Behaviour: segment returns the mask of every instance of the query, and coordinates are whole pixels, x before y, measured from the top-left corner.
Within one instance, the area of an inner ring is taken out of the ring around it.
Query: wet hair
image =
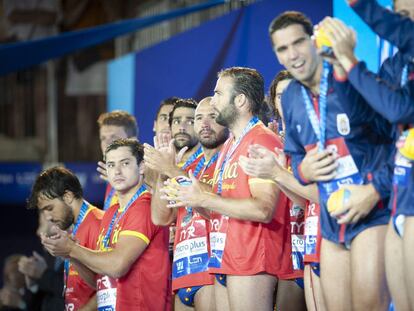
[[[277,119],[280,119],[281,117],[279,112],[274,105],[276,97],[276,91],[278,83],[285,80],[290,80],[294,79],[292,75],[286,70],[281,70],[275,77],[271,83],[271,84],[269,88],[269,104],[272,108]]]
[[[179,108],[190,108],[195,110],[197,107],[198,103],[193,99],[178,99],[175,104],[173,109],[170,113],[169,118],[169,123],[170,127],[172,125],[172,121],[175,111]]]
[[[118,126],[123,128],[128,137],[138,137],[139,131],[136,120],[134,116],[125,111],[120,110],[116,110],[111,112],[107,112],[100,115],[97,122],[100,128],[103,126]]]
[[[27,207],[30,209],[37,209],[38,200],[40,196],[44,196],[49,199],[53,199],[57,198],[63,200],[64,194],[68,191],[72,192],[76,199],[81,199],[83,196],[83,191],[80,183],[78,179],[74,173],[69,170],[65,168],[60,166],[56,166],[45,170],[38,175],[33,185],[31,194],[27,201]]]
[[[136,158],[137,164],[138,165],[142,162],[144,155],[144,146],[135,139],[131,139],[129,138],[127,139],[118,139],[112,142],[106,149],[105,154],[105,159],[107,154],[110,151],[115,150],[121,147],[128,147],[130,150],[132,155]]]
[[[301,12],[293,11],[287,11],[274,18],[270,24],[268,32],[271,37],[275,31],[289,27],[289,26],[298,24],[303,26],[304,32],[310,36],[314,35],[313,34],[313,25],[309,18]]]
[[[262,105],[264,104],[264,81],[262,76],[257,70],[249,68],[243,67],[233,67],[222,70],[218,74],[218,78],[224,77],[228,77],[232,78],[233,84],[233,95],[234,97],[240,94],[244,94],[248,99],[250,103],[250,111],[255,115],[259,114],[262,109]]]

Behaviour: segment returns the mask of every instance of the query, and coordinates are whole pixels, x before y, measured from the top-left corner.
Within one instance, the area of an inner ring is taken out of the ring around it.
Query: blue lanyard
[[[408,80],[408,64],[406,64],[403,68],[401,76],[400,86],[403,87],[404,87]]]
[[[111,186],[111,189],[106,199],[105,198],[104,207],[104,211],[105,211],[110,208],[111,203],[112,199],[113,198],[115,193],[115,188],[114,190]]]
[[[203,151],[201,145],[194,154],[185,162],[181,168],[181,169],[186,170],[188,167],[190,165],[199,157],[203,154]]]
[[[319,121],[314,108],[312,104],[309,96],[304,86],[301,87],[302,95],[305,103],[306,111],[313,129],[317,137],[318,141],[319,150],[323,150],[325,145],[326,137],[326,119],[327,101],[328,83],[328,79],[330,70],[330,66],[328,62],[323,61],[323,69],[320,82],[319,94],[319,110],[320,116]]]
[[[149,192],[148,191],[145,185],[143,184],[137,191],[130,200],[125,207],[119,217],[118,216],[117,218],[119,209],[117,209],[113,216],[107,231],[103,239],[103,244],[105,248],[108,248],[110,236],[111,236],[113,228],[122,218],[132,204],[141,196],[145,193]]]
[[[209,161],[206,166],[205,163],[205,155],[203,156],[197,165],[193,173],[196,178],[199,176],[201,179],[201,177],[207,169],[217,161],[219,152],[218,150]],[[203,169],[200,173],[200,171],[203,167]]]
[[[74,238],[80,225],[82,223],[86,216],[87,212],[89,208],[89,204],[84,200],[80,209],[80,211],[75,224],[74,225],[71,235],[73,236]],[[70,260],[65,258],[64,263],[64,272],[65,282],[64,291],[66,290],[68,275],[69,277]]]
[[[219,172],[218,179],[217,193],[220,194],[222,193],[222,187],[224,171],[226,165],[228,161],[235,151],[240,144],[245,135],[255,126],[259,124],[259,120],[257,116],[254,116],[249,122],[243,130],[241,135],[238,139],[231,147],[228,151],[225,156],[225,158],[221,165]]]

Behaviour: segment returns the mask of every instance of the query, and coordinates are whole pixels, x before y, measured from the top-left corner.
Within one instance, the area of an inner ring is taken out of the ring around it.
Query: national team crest
[[[337,129],[339,133],[343,136],[345,136],[349,134],[350,132],[350,124],[348,116],[344,113],[340,114],[337,114]]]

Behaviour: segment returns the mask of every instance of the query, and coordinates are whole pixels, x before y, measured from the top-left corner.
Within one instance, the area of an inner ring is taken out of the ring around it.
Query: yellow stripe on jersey
[[[277,183],[273,180],[269,179],[253,178],[250,178],[248,182],[250,184],[266,184],[264,183],[270,184],[268,183],[272,184],[276,184]]]
[[[145,242],[148,245],[150,242],[149,238],[145,235],[139,232],[130,230],[123,230],[125,231],[121,231],[119,235],[122,236],[122,235],[129,236],[133,236],[139,238]]]

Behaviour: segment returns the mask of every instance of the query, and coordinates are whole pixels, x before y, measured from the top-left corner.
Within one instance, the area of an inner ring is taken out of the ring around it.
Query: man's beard
[[[63,219],[63,220],[58,222],[58,226],[59,226],[61,230],[67,230],[75,221],[73,212],[69,205],[68,206],[65,202],[65,213]]]
[[[185,133],[178,133],[174,135],[174,145],[178,150],[184,148],[182,147],[187,147],[190,149],[196,145],[197,144],[197,140],[190,136],[189,134]],[[182,136],[186,136],[188,139],[184,141],[179,141],[175,138],[180,135]]]
[[[228,128],[236,121],[239,115],[239,114],[234,104],[234,100],[235,96],[233,96],[223,110],[219,112],[215,120],[218,124],[224,126]]]
[[[217,134],[215,131],[210,130],[213,134],[210,138],[206,139],[204,139],[200,136],[200,132],[199,135],[199,140],[201,144],[204,148],[210,149],[214,149],[223,144],[227,139],[229,135],[229,130],[226,128]]]

